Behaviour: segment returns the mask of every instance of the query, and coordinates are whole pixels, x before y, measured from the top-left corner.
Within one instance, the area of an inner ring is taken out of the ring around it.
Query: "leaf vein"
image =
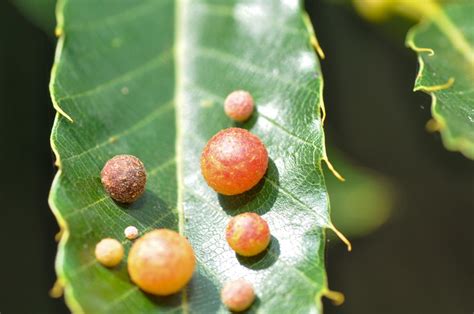
[[[98,261],[94,258],[92,258],[89,262],[76,269],[75,271],[71,272],[70,277],[72,278],[78,275],[96,264],[98,264]],[[151,223],[149,227],[147,227],[140,231],[143,234],[155,228],[154,225],[158,224],[158,223],[163,221],[174,213],[174,210],[170,210],[170,211],[156,220]],[[120,242],[123,245],[130,243],[130,240],[126,239]]]
[[[158,106],[158,108],[138,121],[128,128],[121,132],[110,136],[108,139],[78,154],[70,156],[66,158],[62,159],[62,162],[69,161],[81,157],[86,154],[113,143],[127,135],[132,133],[144,127],[169,110],[174,108],[173,103],[174,99],[161,106]]]
[[[255,64],[247,61],[242,61],[243,57],[239,57],[226,52],[211,48],[196,47],[194,51],[204,57],[208,57],[213,58],[214,61],[219,60],[232,65],[245,71],[249,71],[266,77],[270,79],[279,81],[290,87],[298,87],[311,93],[311,94],[318,95],[315,91],[305,86],[298,86],[294,83],[298,82],[296,78],[292,78],[281,75],[275,75],[264,68],[262,68]]]
[[[156,6],[157,2],[153,0],[141,3],[133,8],[130,8],[123,12],[93,21],[89,21],[85,23],[81,23],[71,24],[67,26],[67,32],[72,30],[77,31],[88,30],[92,30],[97,31],[94,29],[104,25],[112,25],[129,20],[133,20],[143,15],[154,12],[151,8]],[[160,4],[165,4],[167,1],[161,0],[157,3]]]
[[[65,219],[69,218],[85,210],[93,207],[93,206],[98,204],[106,200],[110,200],[112,203],[110,196],[106,195],[101,198],[85,206],[78,209],[74,210],[70,213],[68,215],[64,216]],[[149,172],[148,178],[150,178],[157,174],[160,171],[175,163],[176,160],[174,156],[173,156],[157,166],[151,169]]]
[[[118,84],[123,84],[133,79],[137,76],[141,75],[148,72],[165,63],[172,57],[172,53],[173,49],[171,48],[164,51],[158,55],[145,62],[141,65],[127,72],[120,75],[115,78],[97,85],[93,88],[84,91],[58,98],[56,99],[57,104],[66,100],[70,100],[87,96],[91,96]]]

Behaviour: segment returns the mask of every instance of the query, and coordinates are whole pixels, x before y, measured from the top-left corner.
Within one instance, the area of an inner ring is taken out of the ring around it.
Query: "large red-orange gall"
[[[229,94],[225,100],[224,104],[224,108],[226,115],[235,121],[242,122],[246,121],[252,115],[254,108],[254,102],[251,94],[246,91],[240,90],[233,92]]]
[[[191,278],[195,268],[196,261],[193,249],[187,239],[174,231],[166,229],[157,229],[146,234],[135,242],[130,250],[128,258],[128,271],[132,281],[143,290],[149,293],[162,296],[172,294],[178,292],[188,283]]]
[[[104,187],[108,194],[115,200],[122,203],[131,203],[138,199],[145,191],[146,177],[146,173],[144,165],[137,157],[130,155],[118,155],[107,161],[107,162],[101,172],[101,180]]]
[[[250,283],[243,279],[238,279],[226,283],[221,291],[221,299],[228,309],[232,311],[237,312],[243,311],[250,307],[253,302],[255,298],[254,289]]]
[[[229,222],[226,229],[226,239],[231,248],[240,255],[245,256],[253,256],[259,254],[267,248],[271,238],[271,234],[267,222],[257,214],[253,213],[243,213],[232,218]]]
[[[204,149],[201,156],[201,169],[203,176],[210,187],[219,193],[226,195],[236,195],[248,191],[260,181],[266,172],[268,165],[268,154],[264,145],[257,136],[244,129],[238,128],[228,128],[219,132],[210,139]]]

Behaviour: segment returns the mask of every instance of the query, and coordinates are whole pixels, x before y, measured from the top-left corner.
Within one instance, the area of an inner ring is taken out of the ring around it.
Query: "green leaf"
[[[55,24],[54,7],[55,9],[56,0],[10,0],[20,11],[34,23],[47,33],[52,35],[54,30]]]
[[[59,247],[56,265],[60,283],[65,286],[66,301],[74,312],[98,313],[147,312],[182,312],[203,313],[226,312],[219,299],[219,291],[224,281],[243,276],[254,284],[258,299],[250,310],[268,313],[316,313],[321,311],[320,296],[328,293],[324,264],[325,228],[334,228],[329,218],[328,199],[320,162],[325,159],[324,137],[320,112],[322,101],[322,79],[319,64],[311,44],[317,43],[310,25],[297,0],[276,1],[186,1],[64,0],[59,3],[58,17],[60,38],[51,83],[51,94],[58,113],[52,132],[52,146],[56,154],[60,170],[54,181],[50,197],[50,204],[64,230]],[[114,237],[123,242],[128,252],[131,243],[124,238],[123,231],[129,225],[135,225],[142,233],[155,228],[168,228],[176,230],[190,238],[199,263],[192,281],[182,293],[163,298],[146,295],[129,281],[125,261],[116,269],[105,269],[94,260],[94,246],[103,237]],[[249,122],[241,125],[259,136],[267,146],[271,159],[267,175],[256,188],[240,196],[228,197],[218,195],[207,186],[200,173],[200,154],[207,140],[219,130],[235,125],[225,116],[222,106],[224,97],[235,89],[246,89],[254,95],[258,111]],[[115,154],[136,154],[144,163],[148,172],[147,192],[139,201],[127,207],[116,204],[107,196],[100,182],[99,173],[105,162]],[[273,236],[269,250],[252,259],[237,257],[226,244],[223,234],[229,217],[245,211],[258,212],[269,222]]]
[[[330,148],[329,154],[334,165],[346,178],[345,182],[341,182],[336,178],[330,174],[326,178],[326,183],[329,194],[331,198],[331,215],[334,222],[346,235],[352,238],[365,236],[373,232],[383,225],[390,217],[393,209],[396,193],[395,188],[388,179],[370,169],[364,168],[359,166],[340,152]]]
[[[427,125],[430,130],[440,130],[445,147],[450,150],[462,152],[466,157],[474,159],[474,27],[473,29],[474,1],[461,1],[440,7],[435,5],[422,8],[428,18],[423,22],[411,29],[407,37],[407,45],[417,52],[419,56],[420,69],[416,79],[414,90],[422,90],[432,95],[432,113],[434,120]]]

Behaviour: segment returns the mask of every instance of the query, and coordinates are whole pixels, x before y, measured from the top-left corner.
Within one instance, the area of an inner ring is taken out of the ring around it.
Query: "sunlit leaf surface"
[[[226,311],[219,301],[220,287],[229,279],[244,277],[254,284],[258,298],[249,312],[274,313],[316,313],[321,311],[319,296],[327,291],[324,266],[325,228],[333,228],[329,218],[328,199],[320,163],[325,156],[324,139],[320,114],[322,80],[318,61],[311,45],[315,40],[298,0],[226,1],[186,1],[64,0],[59,3],[58,16],[60,36],[51,84],[52,99],[59,112],[52,132],[52,144],[58,158],[60,169],[52,188],[50,203],[65,231],[59,246],[57,272],[66,289],[66,300],[72,310],[90,313],[173,312],[212,313]],[[122,241],[128,251],[131,243],[123,237],[123,229],[134,224],[142,233],[155,228],[171,228],[189,237],[197,255],[198,265],[192,281],[183,292],[173,296],[161,298],[145,294],[130,282],[124,261],[118,268],[106,269],[94,261],[94,245],[103,237],[113,237]],[[240,196],[228,197],[218,195],[207,186],[200,173],[199,157],[203,147],[209,138],[221,129],[235,125],[225,116],[222,106],[227,93],[237,89],[249,90],[255,98],[257,111],[251,120],[241,126],[258,135],[267,146],[271,159],[267,175],[253,190]],[[136,155],[144,162],[148,172],[147,192],[139,201],[129,206],[118,205],[106,195],[100,182],[99,173],[105,162],[114,155],[124,153]],[[224,229],[230,217],[246,211],[257,212],[269,222],[273,237],[268,250],[254,258],[236,257],[224,239]]]

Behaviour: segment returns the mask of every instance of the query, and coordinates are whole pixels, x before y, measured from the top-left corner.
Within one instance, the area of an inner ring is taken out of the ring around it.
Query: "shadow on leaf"
[[[156,304],[163,308],[169,308],[170,310],[178,308],[181,305],[182,301],[182,293],[180,290],[180,292],[167,296],[158,296],[150,294],[143,292],[146,297]]]
[[[200,273],[204,270],[196,270],[191,280],[186,287],[186,306],[190,308],[197,309],[201,308],[203,313],[216,313],[220,306],[220,295],[214,283]],[[183,298],[182,291],[168,296],[157,296],[145,293],[148,299],[161,307],[159,308],[169,308],[170,310],[178,308],[183,305]]]
[[[275,202],[279,192],[278,188],[279,184],[279,172],[273,160],[270,157],[267,171],[263,179],[254,187],[250,190],[241,194],[229,196],[227,195],[218,194],[218,198],[220,205],[226,213],[232,216],[247,212],[254,212],[260,215],[264,214],[270,210]]]
[[[240,264],[250,269],[254,270],[258,270],[265,269],[273,265],[277,260],[280,254],[280,248],[279,241],[272,235],[270,243],[266,250],[259,254],[255,256],[247,257],[236,255],[238,260]]]
[[[251,131],[251,128],[255,125],[258,120],[258,117],[259,115],[257,110],[254,110],[250,119],[244,122],[239,122],[235,121],[233,127],[243,128],[249,130],[247,131]]]
[[[159,228],[166,228],[176,230],[178,223],[176,212],[163,200],[155,195],[154,193],[147,189],[145,192],[138,200],[131,204],[127,204],[115,203],[129,215],[136,219],[145,226]]]

